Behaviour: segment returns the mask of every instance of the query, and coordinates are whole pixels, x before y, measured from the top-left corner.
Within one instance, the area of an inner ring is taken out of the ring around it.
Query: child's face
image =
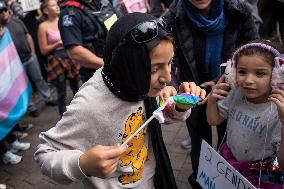
[[[163,88],[166,87],[166,84],[171,81],[171,73],[170,75],[172,59],[174,55],[173,46],[171,42],[167,41],[162,41],[150,52],[151,66],[151,80],[150,87],[149,91],[147,95],[150,97],[154,97],[158,96]]]
[[[251,55],[247,56],[241,56],[238,61],[237,64],[237,77],[236,75],[238,85],[243,91],[248,100],[249,101],[255,103],[262,103],[267,101],[267,99],[271,92],[271,88],[270,83],[271,82],[272,70],[273,68],[271,64],[265,60],[262,56],[258,55]]]

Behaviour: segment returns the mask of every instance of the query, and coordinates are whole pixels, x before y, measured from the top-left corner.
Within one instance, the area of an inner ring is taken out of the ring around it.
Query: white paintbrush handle
[[[124,146],[138,134],[154,117],[155,119],[155,117],[153,114],[140,128],[136,130],[136,132],[131,135],[121,146]]]
[[[124,146],[138,134],[151,120],[157,116],[160,116],[156,114],[153,114],[142,126],[138,129],[128,138],[127,139],[121,146]],[[173,99],[171,96],[164,105],[160,107],[156,110],[154,111],[162,111],[171,100],[173,100]]]

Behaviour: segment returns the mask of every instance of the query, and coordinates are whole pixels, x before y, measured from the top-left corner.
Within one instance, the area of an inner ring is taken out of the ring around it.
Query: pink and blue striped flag
[[[24,69],[15,47],[10,34],[6,27],[4,35],[0,41],[0,141],[12,130],[15,125],[22,117],[26,113],[32,92],[32,89],[27,77]]]

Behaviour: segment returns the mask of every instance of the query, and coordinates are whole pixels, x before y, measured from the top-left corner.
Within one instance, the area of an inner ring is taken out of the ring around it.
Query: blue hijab
[[[207,73],[211,71],[212,78],[216,78],[216,77],[220,76],[221,72],[220,65],[222,61],[223,35],[228,23],[226,16],[225,16],[223,8],[224,4],[224,0],[212,0],[212,4],[210,10],[210,14],[209,19],[205,16],[193,5],[187,0],[182,0],[182,6],[187,16],[192,22],[194,27],[204,32],[206,36],[205,60],[204,71]]]

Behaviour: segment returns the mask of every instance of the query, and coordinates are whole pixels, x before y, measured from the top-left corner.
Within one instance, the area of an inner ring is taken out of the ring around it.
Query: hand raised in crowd
[[[230,85],[228,83],[224,83],[225,79],[224,74],[218,81],[216,85],[212,86],[212,90],[210,94],[208,96],[208,102],[213,103],[214,103],[218,100],[222,100],[223,99],[227,96],[228,96],[230,88]]]
[[[273,101],[276,104],[278,112],[279,118],[283,125],[284,123],[284,91],[277,89],[279,90],[273,90],[271,95],[269,96],[269,100]]]
[[[179,87],[179,93],[188,93],[194,96],[202,98],[205,98],[206,94],[205,90],[203,89],[202,89],[193,82],[183,82]],[[175,88],[171,86],[166,86],[162,91],[159,96],[162,98],[167,98],[171,96],[173,96],[177,94],[177,92]]]
[[[194,96],[202,98],[205,98],[206,94],[205,90],[203,89],[202,89],[193,82],[183,82],[179,87],[179,93],[188,93]],[[175,88],[171,86],[166,86],[160,94],[160,98],[167,98],[171,96],[173,96],[177,94],[177,92]],[[179,110],[185,111],[192,107],[189,106],[182,105],[180,104],[176,104],[176,108]]]
[[[183,82],[179,87],[179,93],[187,93],[193,96],[199,97],[203,99],[204,99],[206,95],[206,91],[200,87],[198,86],[193,82]],[[176,104],[176,108],[182,110],[186,110],[192,107],[190,106],[188,106],[180,104]]]
[[[193,82],[183,82],[179,87],[179,93],[187,93],[197,97],[204,98],[205,98],[206,94],[206,91],[199,86],[198,86]]]
[[[79,164],[81,169],[84,173],[85,175],[89,176],[93,176],[101,178],[106,178],[112,175],[116,171],[119,158],[125,151],[127,148],[127,146],[103,146],[99,145],[92,148],[80,156]]]
[[[203,89],[202,89],[193,82],[184,82],[180,84],[179,89],[179,93],[187,93],[197,97],[204,98],[205,98],[206,94],[205,90]],[[175,88],[171,86],[168,86],[163,89],[164,90],[160,93],[160,97],[163,98],[167,98],[169,97],[177,94],[177,92]],[[186,111],[191,108],[190,106],[186,106],[181,104],[176,104],[176,109],[179,111]]]

